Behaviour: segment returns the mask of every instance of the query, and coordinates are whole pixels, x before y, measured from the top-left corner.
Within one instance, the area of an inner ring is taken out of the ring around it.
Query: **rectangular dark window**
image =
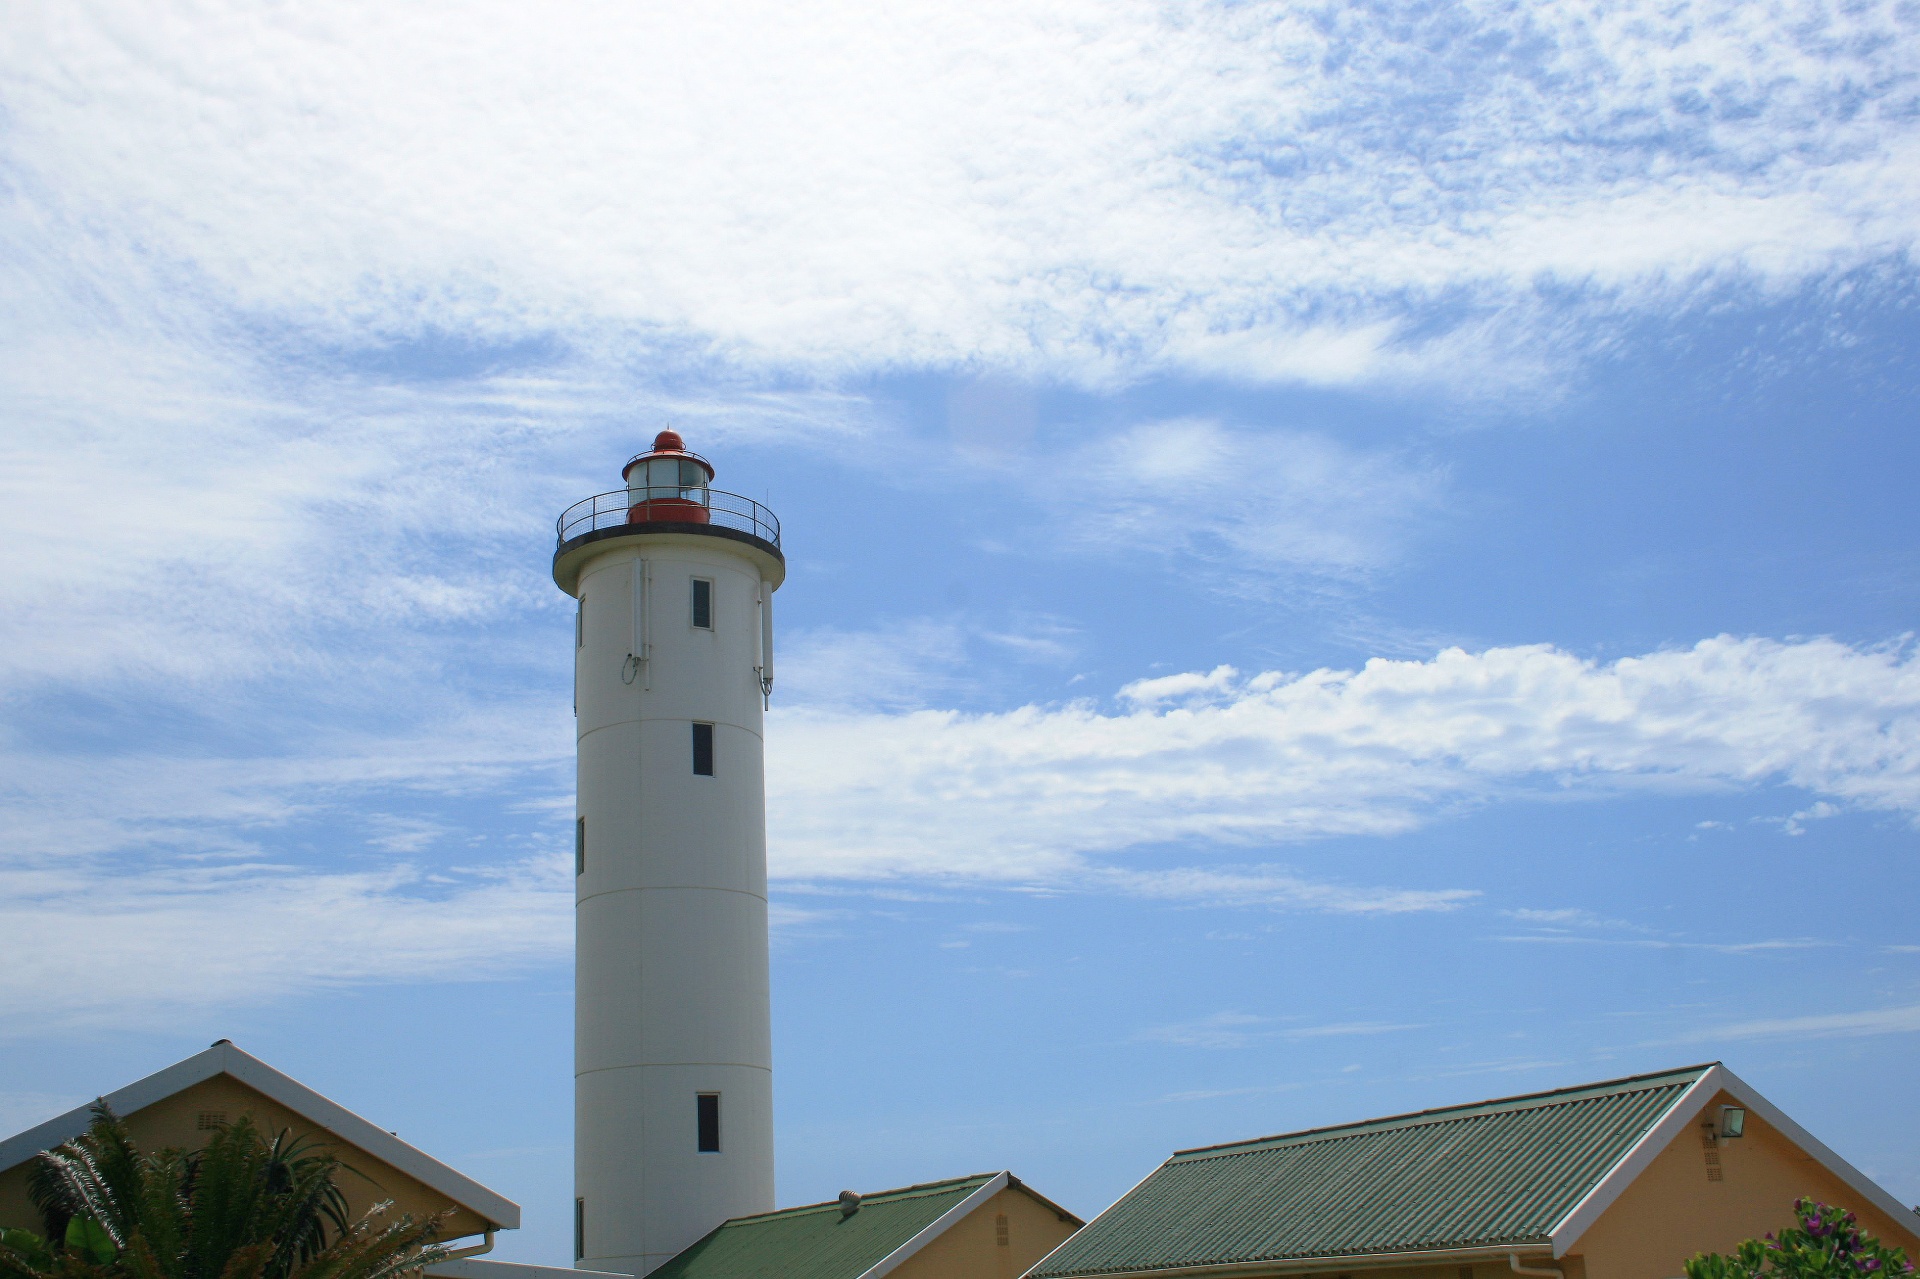
[[[720,1093],[698,1093],[696,1100],[697,1153],[720,1153]]]
[[[576,618],[576,648],[584,648],[584,596],[577,603]]]
[[[576,876],[583,875],[586,868],[586,820],[585,816],[579,816],[576,821],[575,842],[576,864]]]
[[[584,1237],[585,1225],[585,1210],[583,1198],[576,1198],[574,1209],[574,1257],[577,1262],[585,1257],[585,1241]]]
[[[694,578],[692,582],[692,624],[695,629],[712,629],[712,581],[705,579]]]
[[[692,754],[693,774],[703,776],[714,776],[714,725],[707,723],[693,723],[692,728]]]

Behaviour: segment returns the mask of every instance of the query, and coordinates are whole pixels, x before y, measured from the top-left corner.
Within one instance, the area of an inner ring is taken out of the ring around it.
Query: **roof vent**
[[[850,1217],[858,1211],[861,1205],[862,1197],[856,1192],[849,1190],[844,1190],[838,1194],[838,1202],[843,1220]]]

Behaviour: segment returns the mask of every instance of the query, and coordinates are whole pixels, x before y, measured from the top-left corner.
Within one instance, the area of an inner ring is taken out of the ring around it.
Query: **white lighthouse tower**
[[[576,849],[575,1255],[579,1268],[644,1275],[730,1217],[771,1210],[774,1201],[770,1027],[762,725],[772,674],[772,597],[786,571],[777,520],[760,504],[709,488],[715,470],[668,430],[623,472],[628,488],[582,501],[562,515],[552,575],[577,601],[575,698],[578,750]]]

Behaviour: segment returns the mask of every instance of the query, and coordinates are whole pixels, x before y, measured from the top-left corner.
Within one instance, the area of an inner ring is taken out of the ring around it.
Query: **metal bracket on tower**
[[[763,709],[770,709],[770,694],[774,679],[773,667],[772,586],[763,579],[760,585],[760,611],[759,662],[754,669],[763,694]]]
[[[650,689],[650,636],[647,605],[649,576],[646,559],[634,559],[632,573],[632,624],[629,653],[623,663],[621,673],[622,682],[631,685],[640,677],[643,690]]]

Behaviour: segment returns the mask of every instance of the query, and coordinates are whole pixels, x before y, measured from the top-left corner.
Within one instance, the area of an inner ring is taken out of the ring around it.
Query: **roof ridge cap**
[[[1519,1094],[1327,1125],[1175,1151],[1166,1162],[1193,1156],[1218,1157],[1274,1142],[1325,1135],[1330,1140],[1335,1134],[1403,1121],[1425,1120],[1430,1123],[1442,1122],[1450,1114],[1527,1101],[1546,1101],[1557,1096],[1591,1092],[1666,1078],[1693,1074],[1696,1078],[1721,1062],[1709,1062],[1530,1093]]]
[[[862,1204],[885,1197],[913,1198],[925,1197],[925,1193],[975,1182],[983,1184],[999,1174],[999,1172],[966,1175],[959,1177],[864,1193],[860,1194]],[[769,1210],[761,1213],[747,1214],[729,1219],[723,1226],[738,1223],[751,1223],[775,1217],[789,1217],[811,1212],[829,1210],[840,1211],[838,1199]]]

